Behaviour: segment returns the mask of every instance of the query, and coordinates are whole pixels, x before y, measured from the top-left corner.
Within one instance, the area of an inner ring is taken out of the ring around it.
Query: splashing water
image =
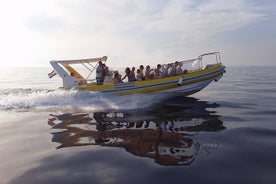
[[[109,94],[104,94],[97,92],[92,92],[72,90],[56,90],[50,91],[46,89],[32,89],[15,88],[11,89],[0,89],[0,110],[18,109],[39,108],[61,107],[68,106],[87,108],[91,110],[116,109],[139,109],[147,107],[151,105],[162,98],[162,95],[158,94],[137,94],[131,95],[117,96]]]

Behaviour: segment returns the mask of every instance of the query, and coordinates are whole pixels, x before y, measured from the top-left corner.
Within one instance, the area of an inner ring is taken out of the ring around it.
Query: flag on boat
[[[49,79],[50,78],[54,77],[57,73],[53,70],[49,73],[48,74]]]

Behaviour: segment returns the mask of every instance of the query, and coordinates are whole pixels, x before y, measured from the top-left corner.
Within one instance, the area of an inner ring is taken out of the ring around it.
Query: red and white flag
[[[50,78],[54,77],[57,73],[53,70],[49,73],[48,74],[49,79]]]

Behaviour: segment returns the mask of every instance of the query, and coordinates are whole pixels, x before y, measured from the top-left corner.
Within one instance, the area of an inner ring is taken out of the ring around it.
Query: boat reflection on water
[[[222,122],[219,118],[215,111],[210,111],[207,109],[214,109],[220,105],[197,100],[194,98],[175,97],[167,99],[147,109],[137,110],[129,110],[109,111],[85,113],[70,113],[58,115],[49,114],[48,124],[56,131],[51,133],[53,136],[52,141],[60,144],[57,149],[68,147],[79,146],[96,145],[108,147],[119,147],[123,148],[128,152],[136,156],[152,158],[157,163],[161,165],[187,165],[192,163],[196,157],[200,149],[201,145],[198,138],[199,133],[205,133],[216,132],[225,129]]]

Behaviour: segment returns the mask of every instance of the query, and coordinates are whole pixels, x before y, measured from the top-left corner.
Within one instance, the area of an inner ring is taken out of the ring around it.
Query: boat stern
[[[78,82],[63,69],[58,63],[59,62],[54,61],[50,61],[50,63],[55,71],[62,79],[63,83],[63,87],[65,88],[69,88],[76,87],[78,84]]]

